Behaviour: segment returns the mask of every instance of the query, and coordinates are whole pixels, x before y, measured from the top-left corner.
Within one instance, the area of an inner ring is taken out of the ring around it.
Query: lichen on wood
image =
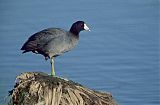
[[[53,77],[44,73],[40,72],[25,72],[27,73],[23,73],[16,78],[16,83],[14,88],[11,93],[11,103],[14,105],[117,105],[112,96],[110,93],[104,93],[89,89],[85,87],[78,83],[58,77]]]

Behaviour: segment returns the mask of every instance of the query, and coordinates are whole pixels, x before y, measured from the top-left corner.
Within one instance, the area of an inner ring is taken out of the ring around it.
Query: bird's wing
[[[64,35],[63,33],[65,33],[65,31],[61,29],[57,28],[49,28],[47,29],[46,29],[36,33],[29,38],[28,40],[29,40],[33,41],[31,40],[38,41],[43,41],[44,42],[56,37],[58,37]]]
[[[65,33],[64,35],[65,31],[61,29],[57,28],[50,28],[46,29],[36,33],[30,37],[29,38],[26,43],[22,46],[21,50],[32,51],[36,50],[42,47],[48,42],[53,39],[57,37],[65,35]]]

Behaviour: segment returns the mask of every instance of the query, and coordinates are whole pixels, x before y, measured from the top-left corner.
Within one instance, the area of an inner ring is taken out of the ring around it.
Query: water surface
[[[58,0],[50,0],[44,1],[34,0],[18,0],[14,1],[8,0],[1,0],[0,3],[0,40],[1,38],[0,45],[0,69],[0,103],[4,105],[4,99],[8,91],[13,88],[15,77],[23,72],[34,71],[40,71],[50,73],[50,65],[49,61],[45,61],[42,56],[30,53],[26,54],[21,54],[20,48],[30,35],[45,28],[52,27],[60,27],[68,30],[73,22],[80,20],[84,20],[91,29],[91,32],[81,32],[79,45],[74,50],[56,58],[56,62],[55,67],[57,75],[76,81],[90,88],[102,91],[107,91],[112,93],[114,97],[120,105],[157,105],[160,103],[159,80],[159,70],[158,63],[159,59],[158,32],[158,0],[129,0],[125,1],[115,0],[81,0],[77,1],[73,0],[66,1]]]

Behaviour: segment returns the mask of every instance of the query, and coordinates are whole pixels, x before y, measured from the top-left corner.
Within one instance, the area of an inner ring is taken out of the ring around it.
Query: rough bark
[[[114,100],[111,94],[109,93],[100,92],[89,89],[81,85],[70,80],[68,80],[58,77],[53,77],[41,72],[27,72],[17,76],[15,86],[11,93],[11,99],[10,104],[17,105],[117,105],[117,104]]]

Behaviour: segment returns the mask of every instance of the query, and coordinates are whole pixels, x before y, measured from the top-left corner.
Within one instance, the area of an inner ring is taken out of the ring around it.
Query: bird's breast
[[[66,37],[66,40],[64,42],[64,49],[65,47],[64,51],[69,51],[76,47],[76,46],[78,43],[78,41],[79,39],[75,37],[70,37],[67,39]]]

